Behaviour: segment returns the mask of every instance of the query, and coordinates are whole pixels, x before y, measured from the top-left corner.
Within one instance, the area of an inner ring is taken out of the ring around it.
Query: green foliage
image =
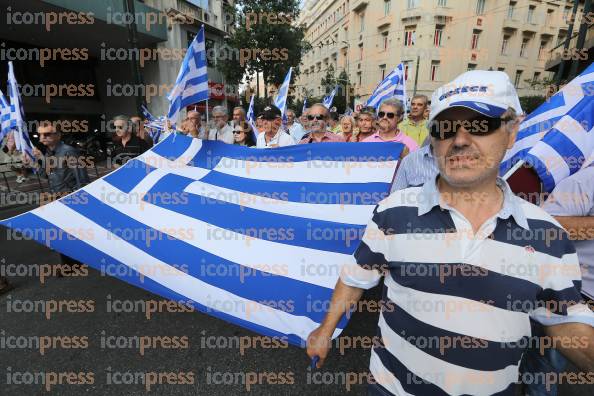
[[[229,83],[239,83],[245,74],[252,75],[259,72],[263,74],[265,84],[281,85],[290,67],[294,68],[293,78],[298,77],[302,56],[311,46],[304,40],[305,28],[294,24],[299,15],[299,0],[238,0],[235,11],[237,22],[226,40],[225,44],[233,49],[233,53],[242,55],[239,60],[236,56],[219,60],[219,67]]]
[[[523,110],[526,114],[530,114],[531,113],[538,107],[546,101],[544,100],[546,100],[544,96],[525,96],[519,98]]]

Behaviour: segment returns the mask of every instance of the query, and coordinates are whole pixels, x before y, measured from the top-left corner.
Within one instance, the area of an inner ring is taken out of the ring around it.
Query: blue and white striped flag
[[[353,256],[376,204],[387,195],[402,147],[397,143],[295,145],[269,150],[253,149],[178,135],[176,139],[171,136],[122,167],[66,197],[0,223],[51,248],[122,280],[175,301],[184,301],[196,309],[268,336],[286,337],[291,344],[303,346],[308,334],[321,323],[343,264],[354,264]],[[338,335],[347,324],[344,317],[334,335]]]
[[[254,95],[252,95],[250,101],[250,102],[246,116],[246,118],[252,129],[254,139],[257,139],[258,133],[259,133],[256,126],[256,120],[254,108]]]
[[[147,107],[143,104],[141,106],[141,111],[144,118],[148,121],[152,121],[156,119],[150,112]]]
[[[33,147],[28,134],[27,127],[24,117],[24,113],[20,93],[18,89],[18,84],[14,74],[14,70],[12,62],[8,62],[9,71],[8,72],[8,92],[10,100],[10,122],[14,124],[15,134],[14,134],[16,149],[23,153],[27,154],[31,159],[35,158],[33,154]]]
[[[9,103],[1,90],[0,91],[0,144],[1,144],[5,136],[16,126],[16,122],[13,120],[11,120],[11,107]]]
[[[285,119],[285,115],[287,104],[288,95],[289,91],[292,74],[293,69],[291,66],[288,72],[283,83],[279,89],[277,96],[274,99],[274,104],[277,108],[281,110],[281,114],[283,119]]]
[[[323,101],[323,105],[328,109],[330,109],[332,106],[334,99],[335,96],[337,92],[337,88],[336,86],[328,96],[324,97]]]
[[[527,117],[521,125],[514,147],[507,152],[501,167],[501,173],[504,174],[518,162],[523,161],[534,168],[542,182],[546,191],[550,193],[560,181],[589,165],[594,159],[594,64],[591,64],[583,73],[572,81]]]
[[[401,63],[382,81],[374,91],[365,105],[375,108],[377,110],[383,101],[393,97],[401,101],[405,107],[405,112],[407,107],[406,98],[407,98],[406,91],[405,68],[403,63]]]
[[[203,25],[189,47],[181,66],[176,81],[175,85],[168,97],[170,104],[168,115],[168,119],[174,124],[178,124],[180,111],[188,106],[203,101],[208,100],[209,94],[208,84],[207,65],[204,25]]]
[[[349,107],[347,105],[347,107],[344,114],[347,116],[351,116],[353,112],[353,110]]]

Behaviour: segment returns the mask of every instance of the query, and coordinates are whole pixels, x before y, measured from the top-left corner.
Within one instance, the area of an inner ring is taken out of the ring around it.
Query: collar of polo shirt
[[[504,199],[502,209],[498,212],[497,217],[503,219],[507,219],[511,216],[519,226],[529,231],[529,228],[526,217],[521,207],[522,203],[519,198],[514,195],[506,181],[498,177],[496,181],[497,186],[503,191]],[[423,199],[419,202],[418,209],[418,217],[426,214],[436,206],[440,206],[440,194],[437,185],[438,174],[432,179],[426,182],[423,186],[421,192]],[[450,210],[450,207],[441,207],[444,209]]]

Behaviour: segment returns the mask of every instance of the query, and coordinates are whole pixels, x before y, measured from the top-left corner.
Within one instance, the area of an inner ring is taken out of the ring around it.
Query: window
[[[358,79],[358,83],[360,87],[362,84],[362,73],[360,72],[357,73]]]
[[[471,49],[474,50],[478,49],[479,44],[480,32],[475,30],[472,36],[471,45]]]
[[[388,48],[388,32],[383,32],[381,37],[382,43],[381,41],[382,48],[385,52]]]
[[[548,9],[546,19],[545,25],[547,26],[551,26],[553,24],[554,10],[552,9]]]
[[[508,53],[508,47],[510,36],[508,35],[504,35],[502,45],[501,51],[501,55],[507,55]]]
[[[405,32],[404,46],[413,46],[415,45],[416,37],[416,30],[412,29],[407,29]]]
[[[527,23],[533,23],[534,13],[536,7],[531,5],[532,6],[529,6],[527,17]]]
[[[546,41],[542,41],[540,45],[538,56],[538,60],[543,60],[545,59],[547,43]]]
[[[434,44],[436,47],[440,47],[442,46],[443,26],[444,25],[437,25],[435,30],[434,39]]]
[[[405,61],[403,62],[404,66],[404,72],[405,80],[408,80],[409,75],[409,71],[412,64],[412,61]]]
[[[505,68],[503,67],[499,67],[497,70],[501,72],[505,72]]]
[[[566,34],[559,33],[557,40],[557,44],[556,45],[558,46],[565,42],[566,38]]]
[[[440,61],[432,61],[431,63],[430,76],[430,80],[433,81],[438,81],[439,79],[439,71]]]
[[[363,32],[365,28],[365,15],[366,14],[363,13],[359,14],[359,18],[360,32]]]
[[[476,69],[477,65],[475,64],[468,64],[467,69],[467,71],[472,71]]]
[[[390,14],[391,10],[391,0],[384,0],[384,16],[386,16]]]
[[[480,15],[484,14],[486,0],[477,0],[476,9],[476,15]]]
[[[541,73],[539,72],[534,72],[534,75],[532,81],[533,83],[537,83],[539,80]]]
[[[517,70],[516,73],[514,82],[514,86],[517,88],[519,88],[523,71],[521,70]]]
[[[363,59],[364,50],[363,47],[363,43],[359,44],[359,60],[362,61]]]
[[[507,16],[507,19],[512,20],[514,16],[515,11],[515,7],[516,3],[514,2],[510,2],[509,4]]]
[[[528,38],[524,38],[522,42],[520,54],[520,57],[527,57],[529,44],[530,39]]]
[[[447,0],[438,0],[438,6],[441,7],[446,7],[447,5]]]
[[[386,75],[386,65],[384,64],[385,65],[380,65],[379,68],[380,68],[381,80],[382,82],[385,79]]]
[[[563,19],[567,25],[570,21],[570,16],[571,8],[565,8],[563,14]]]
[[[407,9],[411,9],[419,7],[418,6],[418,4],[419,0],[407,0]]]

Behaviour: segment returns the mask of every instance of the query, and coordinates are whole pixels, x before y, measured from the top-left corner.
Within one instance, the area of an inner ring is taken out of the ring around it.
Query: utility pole
[[[419,73],[420,61],[420,56],[417,56],[417,62],[415,75],[415,79],[413,92],[413,96],[415,96],[417,93],[418,77]]]
[[[350,46],[348,42],[347,41],[343,41],[344,44],[345,42],[347,46],[346,57],[346,71],[347,79],[345,83],[346,95],[346,104],[347,108],[350,108],[350,90],[349,83],[350,79],[349,60],[349,54]]]
[[[589,27],[585,16],[589,14],[592,8],[592,0],[586,0],[583,11],[583,16],[579,31],[578,42],[577,40],[576,50],[578,53],[584,49],[584,46],[588,29]],[[576,77],[578,73],[579,59],[574,59],[570,71],[568,81]]]
[[[574,0],[574,5],[571,20],[568,29],[568,31],[564,46],[564,50],[562,54],[561,64],[560,62],[559,68],[555,77],[555,85],[559,86],[561,82],[566,66],[567,60],[563,59],[569,48],[571,40],[573,34],[574,24],[577,18],[577,14],[579,2],[576,0]]]
[[[123,0],[124,11],[130,17],[125,19],[130,22],[127,24],[129,49],[133,51],[138,48],[138,33],[137,29],[134,4],[134,0]],[[141,73],[138,59],[131,59],[130,61],[131,71],[135,84],[139,87],[144,85]],[[135,99],[136,103],[136,110],[137,114],[141,114],[141,108],[144,103],[143,96],[136,95]]]

